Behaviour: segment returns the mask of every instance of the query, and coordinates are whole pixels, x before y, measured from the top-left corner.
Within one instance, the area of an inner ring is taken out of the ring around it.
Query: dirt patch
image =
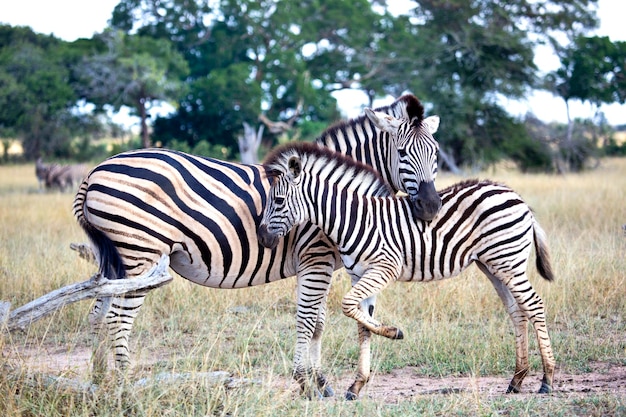
[[[458,393],[465,393],[488,397],[502,395],[508,386],[509,378],[488,376],[472,377],[445,377],[441,378],[420,376],[415,367],[404,367],[385,374],[375,373],[361,393],[361,397],[380,401],[391,404],[400,402],[416,396]],[[590,363],[591,372],[582,374],[573,374],[562,372],[557,369],[555,376],[554,387],[555,394],[571,395],[608,394],[619,394],[626,395],[626,366],[599,362]],[[40,346],[21,350],[18,355],[20,366],[31,372],[39,372],[70,377],[86,383],[89,377],[90,350],[83,348],[70,351],[59,349],[49,349]],[[534,372],[525,378],[522,395],[533,395],[540,387],[542,374]],[[331,381],[337,397],[341,397],[354,378],[352,374],[345,374],[341,378]],[[288,378],[275,378],[272,383],[275,387],[298,392],[298,386]],[[151,358],[138,358],[138,366],[147,367],[159,358],[153,355]],[[15,358],[15,352],[4,351],[2,356]]]
[[[477,377],[445,377],[441,378],[425,377],[418,375],[415,368],[407,367],[394,370],[390,373],[374,375],[364,389],[363,396],[391,403],[395,403],[415,396],[456,393],[470,393],[488,397],[502,395],[506,391],[510,379],[506,377],[481,376]],[[558,394],[584,394],[619,393],[626,394],[626,366],[617,366],[604,363],[596,363],[593,372],[582,374],[570,374],[557,371],[555,375],[554,392]],[[534,395],[541,385],[542,374],[529,374],[524,381],[523,391],[522,395]],[[341,380],[341,387],[348,387],[352,379]]]

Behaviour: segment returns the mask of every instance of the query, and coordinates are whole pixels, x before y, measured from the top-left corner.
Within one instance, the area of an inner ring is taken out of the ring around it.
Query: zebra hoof
[[[334,397],[335,394],[333,389],[329,386],[324,386],[322,389],[321,393],[322,397],[326,398],[330,397]]]
[[[552,392],[552,386],[546,383],[547,382],[542,382],[540,389],[538,392],[540,394],[548,394]]]
[[[347,391],[345,395],[345,399],[349,401],[354,401],[358,399],[358,395],[350,391]]]
[[[510,384],[506,392],[508,394],[512,393],[516,394],[521,392],[520,391],[519,387],[516,387],[511,384]]]
[[[400,340],[404,338],[403,333],[400,329],[396,329],[396,334],[394,338],[392,339],[396,340]]]

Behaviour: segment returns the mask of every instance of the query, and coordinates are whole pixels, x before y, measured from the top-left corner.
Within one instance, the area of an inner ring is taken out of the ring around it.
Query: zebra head
[[[276,247],[280,238],[285,236],[292,228],[299,224],[303,223],[307,220],[304,216],[305,211],[303,203],[299,197],[298,189],[301,188],[301,175],[302,167],[300,158],[296,155],[291,155],[287,161],[287,170],[284,171],[276,166],[271,166],[267,176],[273,177],[273,182],[270,188],[268,198],[263,217],[257,232],[260,243],[264,246],[271,249]]]
[[[439,125],[439,116],[431,116],[422,120],[415,118],[408,120],[366,108],[365,112],[370,121],[382,131],[389,133],[393,146],[390,146],[390,161],[397,166],[391,167],[394,185],[397,189],[407,193],[412,203],[411,207],[414,217],[422,220],[429,221],[433,219],[441,207],[441,199],[435,188],[434,181],[437,175],[437,157],[439,146],[433,135],[437,130]]]

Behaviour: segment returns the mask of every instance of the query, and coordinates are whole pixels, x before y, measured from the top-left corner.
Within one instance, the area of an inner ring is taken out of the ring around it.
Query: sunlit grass
[[[131,377],[136,379],[162,372],[198,372],[224,370],[235,376],[264,382],[232,390],[206,383],[183,382],[173,386],[154,386],[121,395],[114,388],[87,399],[73,392],[50,388],[34,389],[24,382],[18,396],[14,388],[25,380],[0,377],[0,415],[214,415],[497,415],[506,409],[506,415],[606,415],[626,413],[624,396],[590,396],[583,399],[563,397],[485,397],[470,393],[409,398],[392,405],[363,399],[357,403],[304,401],[282,382],[290,378],[295,338],[295,279],[243,290],[219,290],[200,287],[177,277],[171,284],[150,293],[135,325],[132,341],[134,367]],[[587,372],[592,361],[626,364],[626,238],[621,226],[626,223],[626,159],[605,159],[597,170],[573,176],[525,175],[502,167],[472,176],[507,183],[527,201],[548,235],[556,281],[544,282],[531,265],[530,280],[547,305],[548,325],[559,370],[576,373]],[[456,279],[426,284],[394,284],[378,298],[377,318],[401,328],[406,335],[402,342],[373,338],[373,373],[381,374],[410,365],[421,375],[435,377],[458,375],[472,376],[497,375],[510,378],[514,367],[514,340],[508,316],[488,280],[473,267]],[[85,242],[85,237],[71,215],[72,194],[39,192],[32,165],[0,166],[0,299],[18,306],[66,284],[88,279],[96,270],[68,249],[71,242]],[[44,352],[86,350],[91,344],[86,316],[91,304],[87,301],[71,305],[33,325],[25,334],[6,335],[2,341],[3,363],[20,365],[20,353],[27,349]],[[349,288],[349,281],[339,272],[329,295],[327,325],[324,339],[323,366],[332,381],[354,373],[358,354],[355,323],[341,314],[341,298]],[[541,374],[541,362],[531,335],[531,372]],[[436,184],[441,189],[461,178],[442,174]],[[528,377],[528,390],[537,390],[537,381]],[[84,365],[76,370],[84,380],[89,374]],[[348,387],[335,385],[338,396]]]

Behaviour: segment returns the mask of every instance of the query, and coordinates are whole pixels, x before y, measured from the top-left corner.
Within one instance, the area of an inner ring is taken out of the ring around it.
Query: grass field
[[[530,280],[547,305],[548,325],[557,362],[554,394],[534,395],[539,386],[542,366],[533,338],[530,347],[532,369],[520,395],[503,395],[514,368],[514,340],[511,322],[489,282],[473,267],[454,280],[425,284],[394,284],[379,297],[377,317],[404,330],[404,341],[373,338],[373,378],[356,403],[341,400],[354,374],[358,354],[355,322],[341,315],[340,300],[350,284],[338,271],[329,299],[329,311],[323,347],[323,364],[338,397],[315,402],[301,398],[290,380],[295,334],[294,279],[244,290],[218,290],[199,287],[177,277],[173,283],[152,292],[137,320],[131,340],[133,367],[129,378],[134,382],[148,377],[145,384],[123,390],[107,385],[92,393],[46,382],[50,375],[86,382],[89,378],[90,337],[87,316],[91,303],[86,301],[71,305],[32,325],[25,333],[5,334],[0,341],[2,352],[0,382],[0,415],[47,416],[169,415],[264,416],[393,416],[402,415],[513,416],[568,415],[593,416],[626,415],[626,373],[626,353],[626,237],[621,227],[626,223],[626,159],[607,159],[594,171],[567,176],[522,175],[503,166],[473,176],[507,183],[523,196],[548,234],[556,282],[544,283],[532,266]],[[66,284],[87,280],[96,270],[69,249],[69,243],[86,241],[71,214],[72,194],[38,192],[33,165],[0,166],[0,298],[17,307]],[[225,371],[242,383],[236,386],[210,382],[201,372]],[[154,378],[161,373],[193,375],[197,377],[170,382]],[[441,189],[460,178],[441,174],[436,186]],[[591,375],[605,375],[608,387],[596,385]],[[453,389],[457,381],[469,382],[461,389]]]

